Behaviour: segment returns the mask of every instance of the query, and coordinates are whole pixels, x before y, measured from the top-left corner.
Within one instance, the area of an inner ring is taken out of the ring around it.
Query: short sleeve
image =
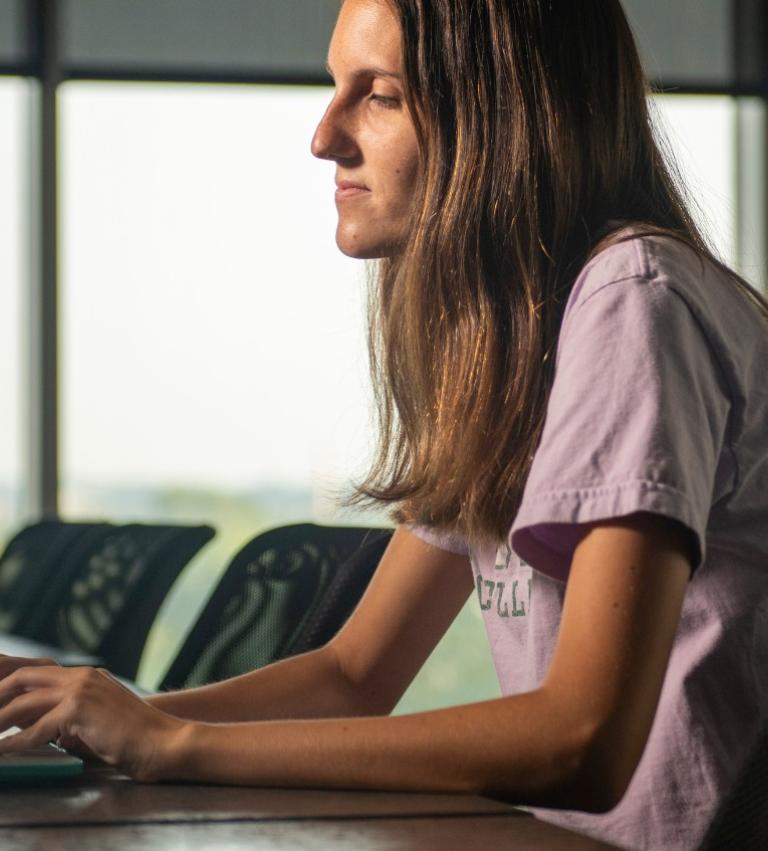
[[[464,538],[458,535],[453,535],[437,531],[416,525],[406,524],[405,528],[417,537],[429,544],[443,550],[456,554],[468,556],[470,553],[469,548]]]
[[[667,516],[684,524],[694,535],[697,548],[694,569],[704,560],[707,520],[712,505],[715,474],[724,443],[730,407],[727,389],[715,355],[686,299],[666,283],[638,277],[605,284],[582,299],[566,313],[558,345],[557,363],[543,431],[510,536],[514,551],[540,572],[565,580],[579,533],[578,525],[644,511]]]

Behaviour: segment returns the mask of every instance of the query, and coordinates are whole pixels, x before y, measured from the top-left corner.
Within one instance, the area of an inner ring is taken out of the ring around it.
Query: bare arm
[[[216,722],[343,717],[389,713],[463,605],[472,589],[472,577],[468,559],[432,547],[402,528],[394,533],[369,588],[340,638],[320,649],[272,664],[253,672],[212,685],[149,697],[148,703],[179,718]]]
[[[17,738],[0,741],[0,751],[61,736],[83,742],[101,757],[143,780],[178,779],[259,785],[480,792],[520,803],[603,811],[621,799],[645,746],[667,666],[689,573],[688,539],[677,523],[652,515],[636,514],[618,521],[596,524],[582,537],[573,560],[557,647],[546,681],[536,691],[465,706],[407,716],[216,723],[178,720],[127,694],[107,676],[89,669],[23,668],[7,676],[0,687],[0,727],[15,723],[27,728]],[[402,596],[402,588],[422,587],[414,602],[427,603],[434,572],[422,581],[418,563],[400,576],[392,559],[332,645],[337,669],[369,708],[389,711],[434,642],[435,616]],[[287,716],[297,710],[277,697],[279,683],[274,683],[270,708]],[[426,558],[435,549],[419,543]],[[256,689],[250,696],[256,705],[262,706]],[[414,546],[407,532],[397,538]],[[119,712],[122,725],[109,724]],[[296,682],[288,693],[300,693]]]

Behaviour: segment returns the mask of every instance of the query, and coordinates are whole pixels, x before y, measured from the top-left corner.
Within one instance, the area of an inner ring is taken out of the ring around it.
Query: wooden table
[[[328,849],[334,851],[460,851],[491,848],[541,851],[606,851],[609,846],[545,824],[510,806],[480,797],[457,795],[428,795],[225,787],[190,784],[138,784],[108,768],[90,766],[82,777],[46,786],[0,787],[0,847],[5,851],[102,851],[208,849],[235,851],[303,851],[307,849]]]

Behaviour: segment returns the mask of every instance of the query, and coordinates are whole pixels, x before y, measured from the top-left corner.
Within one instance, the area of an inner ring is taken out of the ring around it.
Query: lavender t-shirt
[[[724,273],[673,239],[643,236],[600,252],[580,273],[568,301],[558,343],[555,377],[543,433],[526,485],[522,504],[505,545],[468,549],[462,541],[417,528],[412,531],[435,545],[470,555],[479,600],[503,694],[533,691],[545,677],[555,643],[578,524],[645,511],[676,518],[694,532],[698,550],[656,716],[645,751],[622,803],[605,815],[546,809],[534,810],[540,818],[631,849],[690,851],[698,846],[717,806],[745,758],[768,707],[768,325]]]

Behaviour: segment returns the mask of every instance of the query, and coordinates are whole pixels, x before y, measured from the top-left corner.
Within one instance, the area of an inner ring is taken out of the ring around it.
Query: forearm
[[[192,689],[155,695],[147,699],[150,704],[176,717],[192,720],[214,722],[241,722],[271,719],[300,719],[356,716],[389,710],[380,705],[359,686],[351,682],[345,677],[331,648],[321,649],[286,659],[244,675],[214,684]]]
[[[514,802],[556,806],[578,806],[582,790],[584,741],[544,691],[443,710],[403,716],[214,725],[197,723],[184,725],[172,742],[167,742],[151,779],[180,779],[233,784],[436,792],[465,792],[491,794]]]

